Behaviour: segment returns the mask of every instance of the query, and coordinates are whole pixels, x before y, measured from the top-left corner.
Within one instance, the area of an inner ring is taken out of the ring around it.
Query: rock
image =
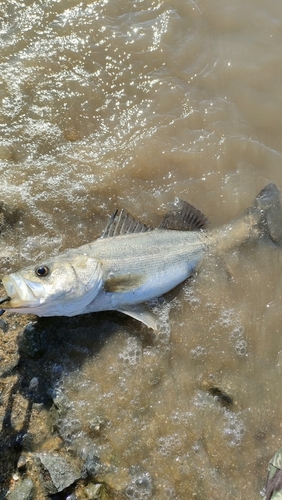
[[[93,451],[88,452],[88,453],[82,469],[82,476],[83,478],[90,477],[94,478],[98,473],[100,469],[100,458],[96,455],[94,451]]]
[[[29,388],[29,390],[37,390],[39,382],[39,379],[37,377],[33,377],[30,381]]]
[[[224,407],[228,407],[232,406],[233,402],[233,398],[228,394],[220,389],[216,387],[210,387],[208,390],[209,394],[210,394],[218,401],[220,405]]]
[[[99,435],[103,427],[105,427],[109,422],[108,420],[103,417],[99,415],[98,415],[92,419],[89,423],[89,429],[90,435],[94,437]]]
[[[64,393],[63,391],[58,388],[56,390],[52,391],[51,396],[53,400],[54,405],[53,406],[53,414],[54,424],[59,419],[63,418],[67,415],[68,411],[71,407],[71,403],[70,401]]]
[[[45,333],[38,328],[37,323],[31,322],[26,325],[23,334],[19,339],[19,348],[20,352],[23,357],[28,357],[37,360],[41,358],[45,352],[48,347]]]
[[[0,319],[0,329],[5,333],[9,330],[9,326],[8,322],[2,319]]]
[[[89,483],[84,489],[85,494],[86,494],[88,499],[91,500],[108,500],[109,497],[105,488],[103,484],[97,484]]]
[[[34,486],[32,481],[29,477],[20,482],[22,483],[17,485],[15,489],[7,496],[7,500],[32,500],[33,498]]]
[[[26,456],[25,454],[21,454],[18,460],[17,465],[17,469],[22,472],[23,471],[26,469]]]
[[[62,491],[71,485],[77,480],[81,477],[81,475],[77,468],[71,464],[63,457],[59,455],[44,453],[40,453],[35,455],[35,457],[39,465],[40,471],[40,475],[41,481],[46,490],[49,494],[53,494],[58,493]]]

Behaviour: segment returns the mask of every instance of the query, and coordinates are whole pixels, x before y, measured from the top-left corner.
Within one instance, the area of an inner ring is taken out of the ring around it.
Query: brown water
[[[12,209],[18,209],[15,224],[2,233],[0,247],[2,274],[69,247],[92,240],[100,234],[110,213],[122,206],[145,222],[155,224],[175,197],[186,199],[203,211],[215,227],[227,222],[252,203],[254,197],[267,182],[272,181],[282,188],[282,92],[282,3],[268,0],[233,1],[229,0],[150,0],[103,0],[80,2],[74,0],[25,2],[7,0],[0,3],[1,27],[0,47],[1,75],[0,145],[1,199]],[[131,320],[109,339],[96,357],[86,361],[80,372],[65,377],[64,389],[73,402],[72,417],[81,423],[78,433],[73,432],[72,448],[79,451],[92,442],[87,431],[90,421],[99,414],[107,421],[102,436],[93,440],[104,460],[114,467],[104,475],[106,480],[126,492],[127,498],[183,499],[257,499],[263,487],[268,460],[282,442],[281,353],[281,251],[255,245],[232,252],[223,260],[206,264],[199,275],[171,296],[170,332],[160,340],[150,339],[148,332]],[[233,404],[224,406],[208,391],[217,387],[233,398]]]

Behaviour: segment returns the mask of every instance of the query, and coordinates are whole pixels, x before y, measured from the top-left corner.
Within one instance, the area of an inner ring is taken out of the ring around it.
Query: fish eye
[[[40,266],[36,268],[35,271],[38,276],[41,277],[47,276],[49,273],[49,268],[46,266]]]

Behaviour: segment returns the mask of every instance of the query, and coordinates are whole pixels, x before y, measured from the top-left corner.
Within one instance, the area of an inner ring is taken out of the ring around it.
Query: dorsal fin
[[[106,227],[100,238],[105,238],[110,237],[132,233],[137,233],[151,231],[153,228],[137,221],[129,214],[122,209],[119,214],[118,208],[110,218]]]
[[[204,229],[208,226],[209,222],[206,216],[200,211],[187,202],[179,199],[178,207],[172,210],[165,215],[160,225],[159,224],[159,229],[163,229],[185,231],[192,231]]]

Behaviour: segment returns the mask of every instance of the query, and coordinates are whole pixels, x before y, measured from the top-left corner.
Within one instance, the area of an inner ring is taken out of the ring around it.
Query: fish
[[[162,296],[190,277],[199,267],[205,255],[213,253],[223,253],[247,240],[265,239],[274,246],[282,246],[282,234],[280,192],[275,184],[270,183],[261,190],[251,207],[247,208],[240,217],[223,227],[210,230],[208,218],[199,210],[187,202],[179,200],[178,204],[166,214],[158,227],[154,228],[138,221],[124,210],[117,210],[110,218],[101,236],[94,241],[74,249],[70,249],[42,262],[24,268],[11,274],[3,276],[2,280],[7,296],[1,299],[3,310],[40,316],[71,316],[101,311],[119,311],[142,322],[157,331],[158,325],[156,317],[147,305],[151,300]]]

